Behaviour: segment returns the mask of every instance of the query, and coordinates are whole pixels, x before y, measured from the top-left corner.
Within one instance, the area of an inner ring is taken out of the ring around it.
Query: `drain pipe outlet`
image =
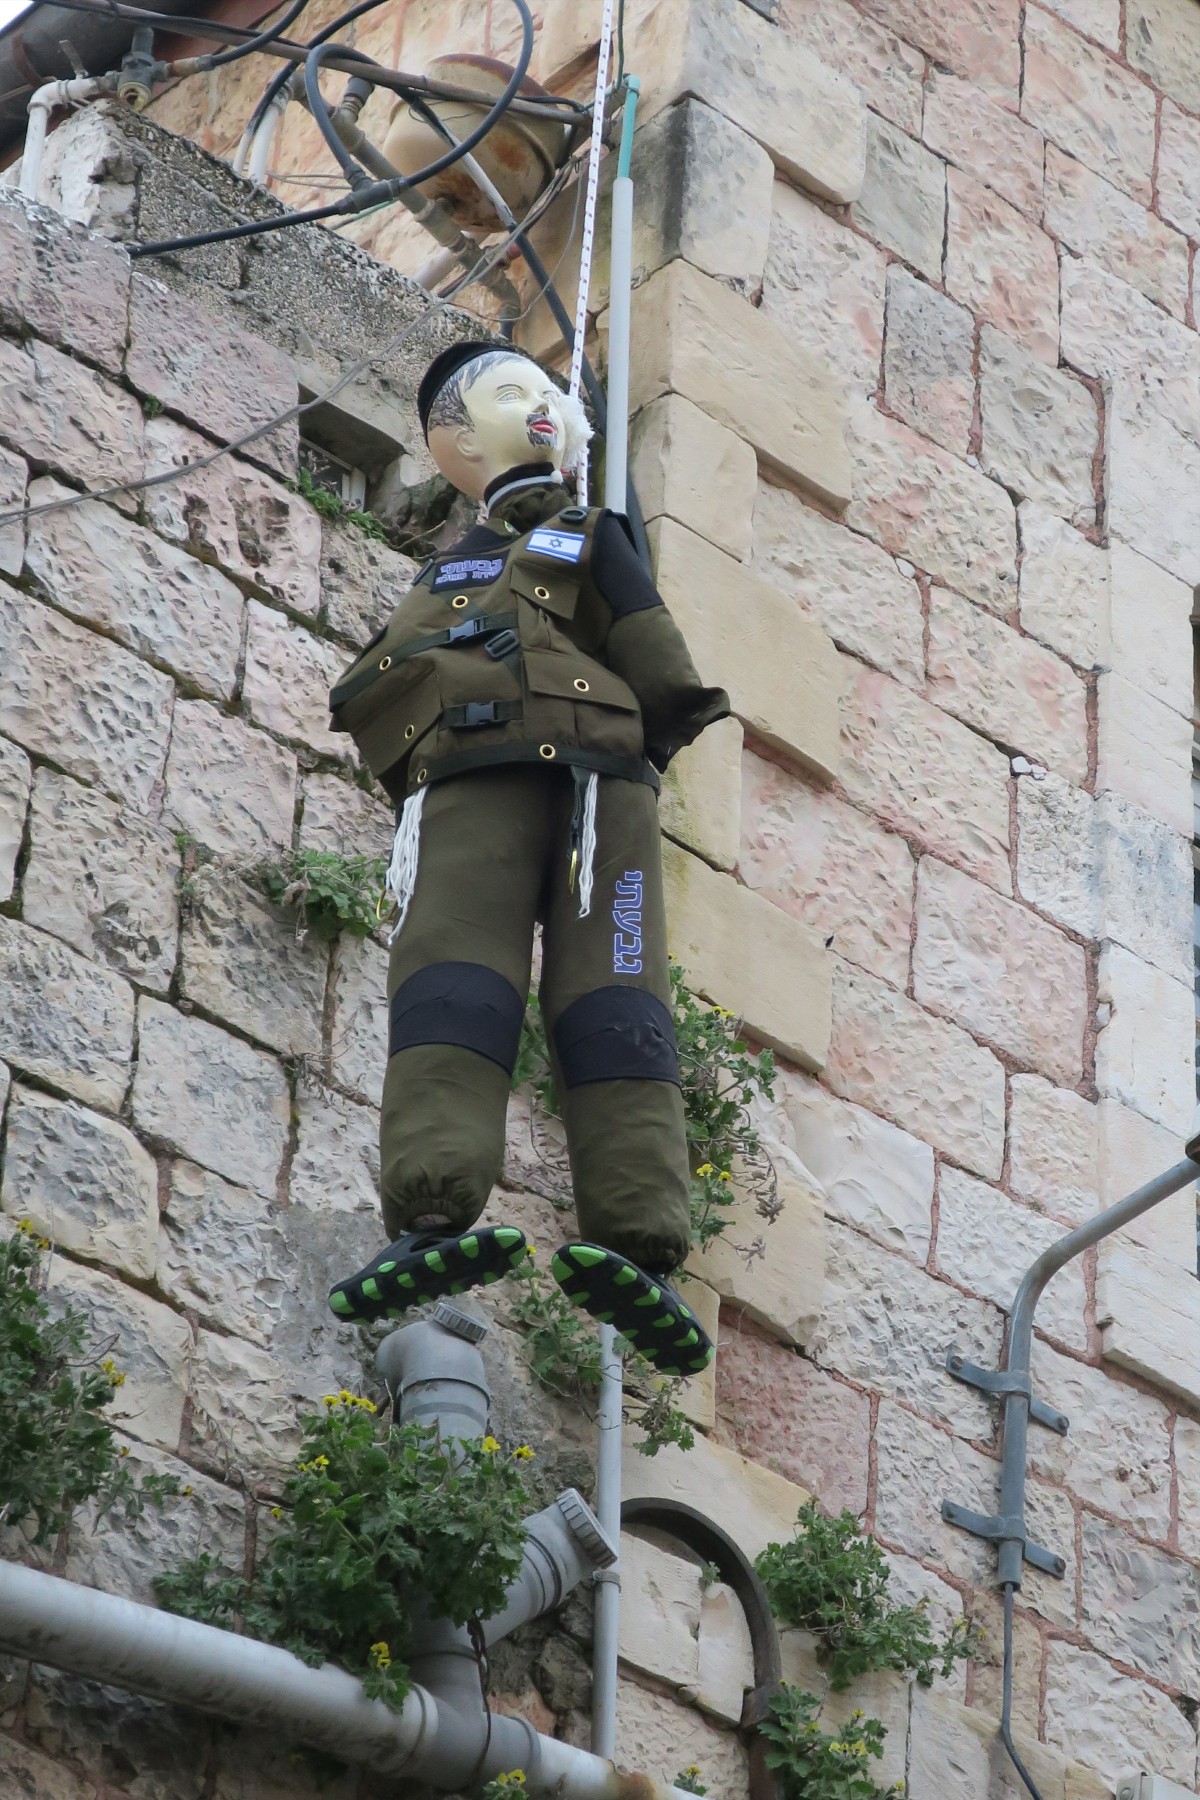
[[[441,1300],[430,1317],[396,1331],[383,1340],[376,1354],[376,1366],[391,1396],[399,1422],[436,1426],[443,1439],[478,1439],[486,1434],[491,1395],[478,1345],[488,1332],[488,1324]]]
[[[522,1570],[508,1590],[504,1609],[483,1622],[484,1640],[489,1645],[498,1643],[524,1624],[558,1607],[571,1591],[599,1570],[611,1567],[617,1561],[618,1549],[605,1533],[597,1517],[577,1490],[567,1489],[550,1506],[526,1521],[527,1542]]]

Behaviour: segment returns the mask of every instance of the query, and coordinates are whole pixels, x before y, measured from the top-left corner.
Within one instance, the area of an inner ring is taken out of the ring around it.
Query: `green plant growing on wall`
[[[519,1769],[500,1774],[485,1783],[480,1791],[480,1800],[527,1800],[528,1792],[525,1772]]]
[[[694,1795],[703,1796],[709,1792],[702,1780],[702,1770],[698,1764],[690,1764],[675,1775],[672,1782],[675,1787]]]
[[[873,1778],[868,1764],[882,1756],[886,1732],[881,1722],[856,1711],[840,1734],[823,1733],[817,1721],[821,1703],[816,1695],[785,1684],[768,1701],[772,1716],[758,1725],[759,1732],[769,1742],[764,1761],[776,1773],[783,1800],[899,1800],[904,1792],[903,1782],[882,1789]]]
[[[149,1475],[139,1482],[125,1465],[112,1428],[102,1414],[126,1379],[111,1357],[93,1343],[89,1318],[70,1306],[55,1314],[46,1298],[42,1281],[42,1255],[50,1245],[26,1220],[0,1246],[0,1526],[24,1528],[34,1546],[46,1545],[69,1523],[78,1507],[91,1500],[100,1519],[116,1512],[134,1521],[148,1504],[160,1505],[166,1496],[181,1491],[176,1477]]]
[[[325,1398],[325,1412],[303,1417],[303,1443],[296,1467],[285,1486],[278,1528],[250,1581],[220,1570],[207,1553],[155,1579],[155,1593],[164,1608],[226,1628],[239,1621],[249,1635],[282,1646],[314,1666],[328,1659],[362,1678],[367,1694],[399,1709],[411,1685],[405,1660],[415,1602],[461,1626],[499,1610],[507,1586],[521,1568],[526,1497],[522,1469],[533,1453],[526,1445],[507,1456],[493,1437],[448,1448],[431,1428],[382,1422],[372,1402],[344,1391]]]
[[[367,510],[351,506],[330,490],[316,481],[309,470],[301,467],[292,488],[307,500],[322,517],[351,524],[375,541],[388,542],[388,535],[380,519]]]
[[[271,900],[281,907],[296,908],[298,932],[311,931],[325,940],[342,931],[359,938],[368,936],[379,924],[377,905],[387,872],[387,859],[302,848],[290,850],[275,860],[256,865],[251,872]]]

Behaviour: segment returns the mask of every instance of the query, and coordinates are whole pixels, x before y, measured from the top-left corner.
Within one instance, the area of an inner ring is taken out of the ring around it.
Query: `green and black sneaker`
[[[714,1346],[696,1317],[662,1276],[648,1273],[615,1252],[590,1243],[578,1242],[565,1245],[552,1257],[552,1272],[567,1298],[601,1323],[609,1323],[664,1376],[686,1377],[702,1372],[713,1361]]]
[[[477,1228],[460,1235],[446,1235],[436,1230],[406,1233],[353,1276],[336,1284],[329,1293],[329,1306],[338,1319],[365,1321],[398,1317],[411,1307],[462,1293],[474,1286],[493,1283],[525,1262],[529,1254],[524,1232],[512,1226]]]

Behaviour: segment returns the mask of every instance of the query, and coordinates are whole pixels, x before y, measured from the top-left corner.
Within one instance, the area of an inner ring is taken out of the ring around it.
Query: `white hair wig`
[[[571,473],[579,467],[584,457],[588,443],[594,433],[580,398],[564,391],[558,396],[564,423],[564,453],[562,467],[564,472]]]

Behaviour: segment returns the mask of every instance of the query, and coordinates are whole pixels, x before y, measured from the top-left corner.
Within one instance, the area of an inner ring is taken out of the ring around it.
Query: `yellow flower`
[[[181,1492],[182,1496],[189,1497],[193,1495],[193,1488],[190,1484],[182,1487]]]
[[[23,1219],[19,1221],[17,1228],[18,1232],[27,1236],[32,1236],[36,1235],[34,1226],[29,1219]]]
[[[500,1451],[500,1444],[495,1438],[489,1435],[484,1437],[482,1441],[481,1447],[484,1452],[488,1454],[494,1454]]]
[[[699,1778],[702,1772],[699,1765],[694,1763],[687,1766],[683,1771],[684,1775],[690,1778],[695,1779]]]
[[[723,1170],[719,1172],[719,1179],[723,1182],[732,1182],[732,1175],[730,1170]]]
[[[380,1641],[370,1646],[369,1655],[371,1662],[378,1670],[383,1671],[390,1667],[392,1659],[387,1641]]]
[[[524,1444],[517,1447],[513,1453],[514,1458],[520,1460],[531,1460],[535,1455],[534,1451],[528,1444]]]
[[[37,1246],[41,1251],[50,1250],[51,1243],[48,1237],[41,1236],[37,1238]]]
[[[283,1517],[283,1509],[278,1506],[273,1506],[271,1509],[271,1517],[278,1519]]]
[[[704,1162],[697,1170],[697,1176],[703,1178],[715,1174],[714,1165],[710,1162]]]
[[[328,1394],[323,1397],[322,1402],[327,1408],[331,1408],[335,1406],[339,1403],[339,1396],[336,1394]]]
[[[112,1358],[106,1358],[100,1365],[103,1372],[108,1377],[109,1385],[115,1389],[124,1385],[127,1377],[123,1371],[118,1370]]]
[[[130,1453],[128,1446],[122,1446],[119,1453],[121,1457],[127,1457]]]

